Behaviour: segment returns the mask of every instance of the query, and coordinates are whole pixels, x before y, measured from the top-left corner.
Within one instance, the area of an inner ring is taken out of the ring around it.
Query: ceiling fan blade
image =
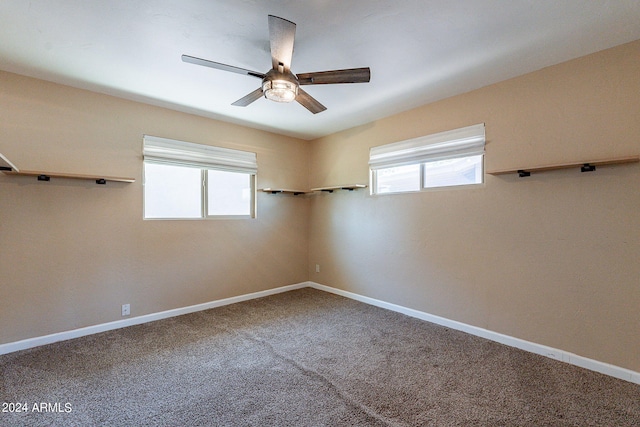
[[[300,85],[330,84],[345,83],[365,83],[370,81],[370,70],[367,66],[366,68],[360,68],[328,71],[297,74],[297,77]]]
[[[258,99],[262,97],[263,93],[262,89],[261,87],[253,91],[242,98],[238,100],[231,104],[231,105],[244,107],[247,106]]]
[[[306,92],[299,88],[298,90],[298,94],[296,97],[296,101],[302,105],[314,114],[316,114],[325,110],[326,110],[326,107],[320,103],[314,98]]]
[[[228,65],[207,60],[187,55],[182,55],[182,61],[185,62],[208,67],[221,70],[226,71],[257,77],[261,79],[265,78],[265,74],[241,68]]]
[[[285,19],[271,15],[268,18],[269,27],[270,45],[273,69],[277,70],[280,63],[284,67],[284,71],[289,71],[291,64],[295,38],[296,24]]]

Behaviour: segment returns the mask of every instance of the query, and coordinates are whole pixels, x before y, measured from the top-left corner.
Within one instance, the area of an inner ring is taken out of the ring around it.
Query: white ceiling
[[[0,69],[104,93],[306,139],[311,139],[372,121],[402,111],[640,38],[640,0],[207,0],[1,0],[0,5]],[[259,79],[181,62],[182,53],[264,73],[271,67],[267,18],[270,13],[298,24],[291,71],[295,73],[370,66],[371,83],[305,86],[305,90],[329,109],[314,116],[297,103],[279,104],[262,98],[245,108],[229,105],[261,85]]]

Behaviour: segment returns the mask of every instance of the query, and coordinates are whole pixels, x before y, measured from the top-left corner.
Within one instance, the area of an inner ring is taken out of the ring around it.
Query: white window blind
[[[485,124],[479,124],[457,129],[375,147],[370,148],[370,158],[369,163],[371,170],[375,170],[447,159],[464,157],[484,154],[485,138]]]
[[[239,172],[253,174],[257,174],[257,164],[256,153],[192,143],[169,139],[152,136],[144,135],[143,142],[143,152],[144,160],[161,163],[183,166]]]

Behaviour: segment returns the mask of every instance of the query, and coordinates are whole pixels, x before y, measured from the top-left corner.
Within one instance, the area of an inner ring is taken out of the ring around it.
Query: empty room
[[[2,0],[0,12],[0,426],[636,426],[640,424],[640,5],[636,0],[506,1],[341,1],[115,0],[106,2]]]

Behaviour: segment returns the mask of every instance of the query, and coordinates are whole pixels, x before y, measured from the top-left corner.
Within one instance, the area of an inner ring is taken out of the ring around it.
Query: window
[[[380,194],[419,191],[430,188],[479,184],[483,183],[483,163],[485,139],[485,130],[484,123],[463,128],[376,147],[370,148],[371,190],[372,194]]]
[[[251,216],[252,182],[252,176],[245,173],[232,172],[217,170],[206,170],[207,206],[207,211],[209,216],[235,216],[233,215],[247,216]]]
[[[144,218],[149,219],[189,219],[212,218],[255,218],[255,178],[257,171],[256,154],[248,152],[160,138],[145,135],[143,144],[144,162]]]
[[[386,168],[381,169],[376,172],[377,176],[376,184],[376,193],[392,193],[399,192],[420,191],[420,164],[415,165],[409,165]]]
[[[483,182],[483,155],[474,155],[465,157],[435,161],[424,163],[423,187],[428,188],[454,186],[462,185],[479,184]]]
[[[149,162],[145,160],[144,171],[144,198],[145,218],[200,218],[202,214],[202,177],[201,169]]]

